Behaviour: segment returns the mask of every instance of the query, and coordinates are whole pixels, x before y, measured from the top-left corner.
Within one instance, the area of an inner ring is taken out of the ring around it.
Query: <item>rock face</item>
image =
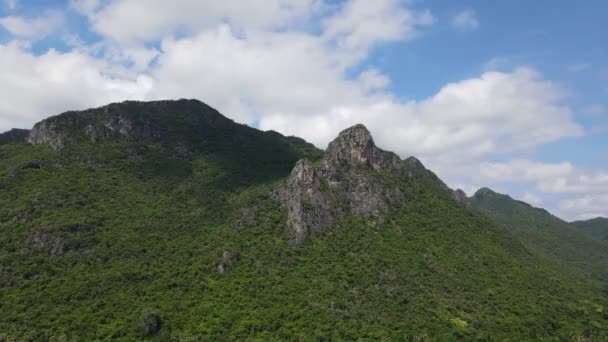
[[[470,207],[471,201],[470,199],[464,191],[460,189],[456,189],[453,193],[453,198],[458,202],[468,207],[469,205]]]
[[[28,240],[34,247],[39,248],[44,248],[48,250],[48,253],[51,258],[56,258],[61,256],[65,253],[66,245],[66,241],[61,238],[45,232],[35,232],[30,236]]]
[[[127,140],[131,139],[146,140],[159,140],[162,136],[161,129],[153,123],[145,120],[139,120],[135,124],[135,119],[121,113],[119,108],[115,105],[109,105],[97,110],[82,113],[71,112],[47,119],[35,125],[27,138],[27,142],[37,145],[46,145],[55,150],[60,150],[70,143],[75,143],[81,140],[87,140],[92,143]]]
[[[222,260],[217,266],[217,270],[218,272],[223,274],[224,273],[231,268],[235,266],[238,262],[239,257],[238,253],[236,253],[228,251],[224,251],[222,254]]]
[[[178,140],[185,137],[199,139],[211,130],[221,127],[232,127],[238,125],[212,108],[199,101],[193,100],[179,100],[175,101],[162,101],[144,102],[130,101],[110,104],[106,106],[77,112],[73,111],[51,117],[36,124],[27,137],[27,142],[38,145],[46,145],[55,150],[60,150],[70,145],[84,142],[93,143],[132,141],[154,143],[158,142]]]
[[[341,219],[349,215],[369,217],[379,222],[382,220],[382,213],[404,205],[410,197],[403,188],[386,181],[383,177],[392,177],[404,179],[413,179],[421,173],[430,173],[416,158],[409,158],[403,161],[394,153],[377,148],[369,131],[362,125],[356,125],[341,132],[337,138],[330,143],[318,166],[305,159],[297,162],[285,184],[275,191],[275,196],[287,208],[287,224],[291,238],[290,244],[294,246],[302,246],[308,237],[324,232]],[[440,185],[451,192],[447,186],[437,179]]]
[[[373,139],[370,133],[365,126],[358,124],[341,132],[338,137],[329,144],[322,163],[321,171],[325,177],[332,181],[340,181],[341,177],[347,175],[353,166],[362,164],[376,170],[382,170],[394,172],[400,169],[400,159],[395,153],[384,151],[376,147]]]

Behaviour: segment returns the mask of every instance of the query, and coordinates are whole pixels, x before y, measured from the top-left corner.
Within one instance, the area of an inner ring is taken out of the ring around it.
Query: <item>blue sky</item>
[[[608,3],[604,1],[544,1],[334,0],[168,1],[157,0],[0,0],[0,89],[6,97],[0,108],[0,130],[30,126],[44,117],[68,110],[92,107],[115,101],[191,97],[208,103],[237,121],[302,137],[323,148],[340,130],[360,121],[370,128],[378,144],[403,156],[415,155],[453,187],[461,187],[469,193],[484,185],[547,209],[568,220],[608,215],[608,45],[604,36],[608,29]]]

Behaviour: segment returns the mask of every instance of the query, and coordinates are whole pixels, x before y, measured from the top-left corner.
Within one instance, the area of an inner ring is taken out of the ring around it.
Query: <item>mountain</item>
[[[21,129],[13,129],[6,132],[0,134],[0,145],[5,144],[21,142],[24,142],[27,138],[29,134],[29,130]]]
[[[377,147],[369,131],[362,125],[347,128],[323,152],[298,138],[257,130],[231,121],[203,103],[192,100],[148,102],[123,102],[85,111],[64,113],[36,124],[27,137],[0,146],[0,340],[119,340],[184,341],[217,340],[403,340],[415,341],[452,340],[605,340],[608,336],[607,298],[600,285],[602,280],[560,265],[557,255],[542,254],[510,229],[454,199],[459,197],[413,156],[404,160]]]
[[[608,218],[599,217],[584,221],[577,221],[570,223],[577,227],[581,231],[586,234],[599,240],[608,241]]]
[[[470,207],[487,215],[497,222],[508,227],[519,240],[532,252],[545,259],[556,263],[570,272],[578,272],[585,277],[601,280],[604,285],[608,279],[608,245],[599,242],[583,234],[574,226],[560,219],[543,209],[533,207],[526,203],[515,200],[506,195],[497,193],[487,188],[481,188],[468,201]],[[608,287],[604,288],[608,291]]]

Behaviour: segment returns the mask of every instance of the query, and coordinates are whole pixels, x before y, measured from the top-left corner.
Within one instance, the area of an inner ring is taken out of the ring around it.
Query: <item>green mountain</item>
[[[545,252],[510,229],[454,200],[456,194],[414,158],[403,159],[377,147],[367,129],[359,124],[342,132],[323,152],[298,138],[258,130],[234,123],[203,103],[191,100],[150,102],[126,102],[80,112],[68,112],[37,123],[26,138],[0,145],[0,341],[131,340],[174,341],[256,340],[388,340],[433,341],[469,340],[492,341],[555,340],[600,341],[608,339],[607,295],[603,276],[606,254],[595,255],[583,271],[561,265],[561,255]]]
[[[467,200],[470,207],[483,213],[498,223],[507,227],[529,251],[541,258],[554,263],[566,271],[579,274],[580,279],[588,279],[592,281],[598,281],[596,285],[603,288],[604,293],[608,294],[608,263],[606,258],[608,254],[608,245],[602,243],[583,234],[574,226],[556,217],[544,209],[532,207],[527,203],[515,200],[506,195],[500,194],[484,187]]]
[[[5,144],[23,142],[26,140],[29,134],[29,130],[19,129],[13,129],[6,132],[0,134],[0,145]]]
[[[599,240],[608,241],[608,218],[598,217],[593,219],[582,221],[577,221],[570,223],[577,227],[581,231],[586,234]]]

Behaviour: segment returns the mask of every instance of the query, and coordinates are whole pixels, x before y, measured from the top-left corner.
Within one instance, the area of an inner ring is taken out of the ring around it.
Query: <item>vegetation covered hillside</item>
[[[543,209],[533,207],[526,203],[516,200],[483,187],[469,201],[469,206],[485,214],[497,222],[506,226],[529,250],[538,256],[554,263],[568,272],[579,274],[579,281],[589,280],[599,287],[604,294],[608,296],[608,245],[594,239],[582,233],[574,226],[560,219]]]
[[[200,102],[184,100],[143,103],[127,102],[81,112],[69,112],[36,125],[26,141],[0,144],[0,341],[117,341],[317,340],[502,341],[547,340],[603,341],[608,338],[607,296],[600,287],[601,276],[591,281],[560,265],[549,254],[542,255],[503,226],[453,200],[451,191],[431,172],[414,160],[390,159],[390,169],[375,159],[381,153],[341,134],[329,156],[300,139],[238,125]],[[293,222],[287,220],[293,212],[279,194],[295,178],[292,169],[302,157],[310,161],[305,171],[320,175],[310,178],[323,197],[304,198],[299,204],[304,219],[313,220],[333,214],[331,223],[307,237],[299,247],[291,247]],[[363,212],[358,209],[363,201],[357,194],[383,194],[379,199],[392,201]],[[364,148],[365,154],[348,154],[340,146]],[[346,208],[335,215],[332,208]]]
[[[571,222],[575,226],[584,233],[599,240],[608,241],[608,218],[598,217],[590,220]]]

